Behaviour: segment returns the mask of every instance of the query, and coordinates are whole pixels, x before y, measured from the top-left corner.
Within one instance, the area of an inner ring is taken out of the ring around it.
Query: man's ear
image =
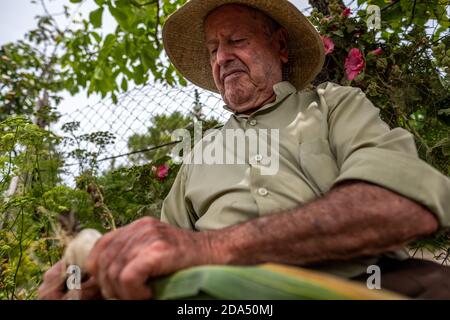
[[[276,31],[276,41],[278,42],[279,48],[280,59],[283,64],[287,63],[289,59],[288,56],[289,50],[288,45],[289,35],[287,30],[283,27],[282,27]]]

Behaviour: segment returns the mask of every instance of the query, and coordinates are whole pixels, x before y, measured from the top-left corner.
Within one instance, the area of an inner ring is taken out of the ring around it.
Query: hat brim
[[[319,34],[305,16],[292,4],[285,0],[195,0],[191,0],[171,15],[164,24],[163,31],[163,41],[166,52],[172,63],[185,78],[200,87],[213,92],[218,92],[214,82],[204,35],[204,21],[209,12],[220,6],[233,3],[246,5],[260,10],[275,20],[289,32],[289,60],[287,69],[288,79],[299,91],[310,83],[322,69],[325,57],[323,43]]]

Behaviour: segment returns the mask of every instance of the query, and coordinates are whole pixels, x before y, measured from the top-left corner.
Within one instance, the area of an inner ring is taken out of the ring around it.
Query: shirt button
[[[260,188],[259,187],[258,192],[261,196],[265,196],[269,193],[268,192],[266,188]]]
[[[253,119],[249,121],[249,123],[251,126],[255,126],[257,123],[258,122],[254,119]]]
[[[262,155],[258,154],[259,155],[255,155],[254,159],[257,163],[258,162],[262,161],[263,157]]]

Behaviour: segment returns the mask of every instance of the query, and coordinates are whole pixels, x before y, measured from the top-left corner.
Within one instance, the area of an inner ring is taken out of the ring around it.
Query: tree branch
[[[56,20],[54,19],[53,15],[50,14],[45,3],[45,0],[40,0],[42,6],[45,13],[54,23],[57,31],[60,32],[61,32]]]
[[[116,226],[113,214],[112,213],[105,203],[101,188],[97,184],[92,178],[89,184],[86,191],[90,194],[91,198],[94,203],[94,208],[97,209],[100,217],[104,223],[104,227],[110,230],[115,230]]]
[[[160,5],[159,0],[157,0],[156,3],[156,15],[155,32],[155,40],[158,50],[160,50],[161,46],[158,36],[159,31],[160,19],[160,14],[159,16],[160,9]]]
[[[409,22],[408,27],[411,25],[414,19],[416,7],[416,4],[417,0],[414,0],[412,11],[412,14]]]

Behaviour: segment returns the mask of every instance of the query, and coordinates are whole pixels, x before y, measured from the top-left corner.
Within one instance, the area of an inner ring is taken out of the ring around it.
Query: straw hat
[[[324,50],[322,41],[319,34],[303,14],[292,4],[285,0],[190,0],[167,19],[163,28],[163,40],[166,52],[174,65],[183,76],[198,86],[214,92],[218,92],[213,79],[208,51],[206,45],[203,25],[205,19],[209,12],[222,5],[232,3],[246,5],[258,9],[271,17],[287,30],[289,34],[289,52],[288,79],[299,91],[310,83],[321,70],[324,60]]]

